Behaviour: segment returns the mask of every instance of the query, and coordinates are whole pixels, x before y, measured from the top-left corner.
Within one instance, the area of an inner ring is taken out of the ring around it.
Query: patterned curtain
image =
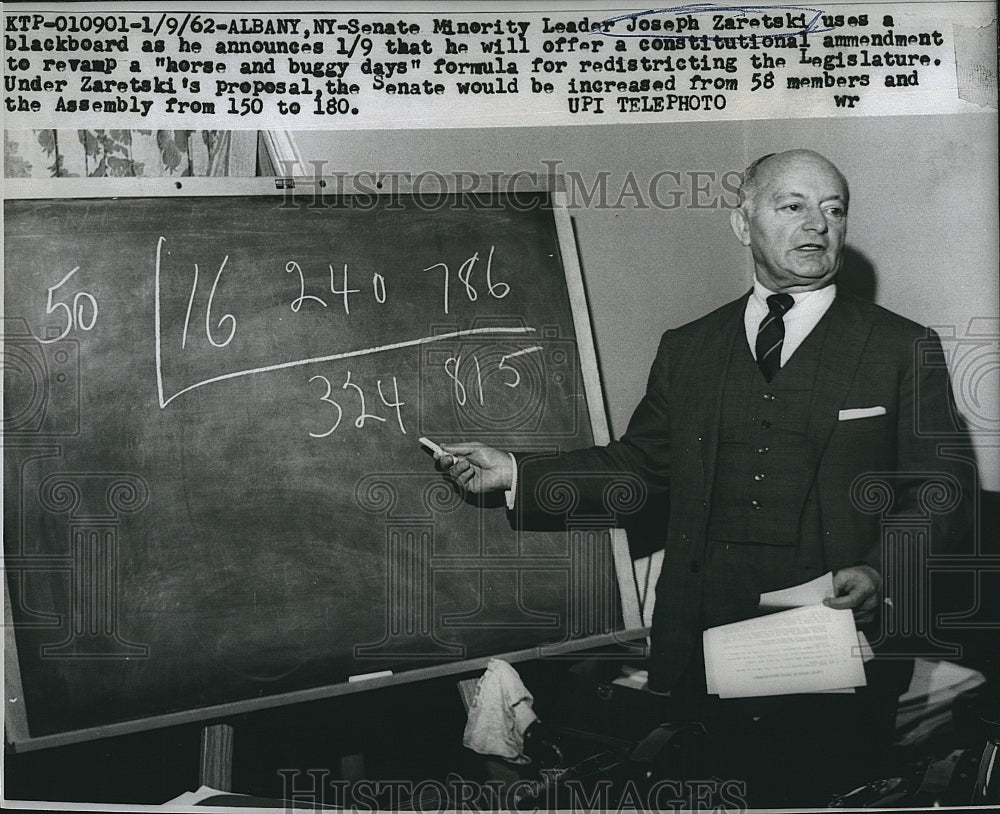
[[[4,156],[5,176],[22,178],[69,177],[206,176],[210,175],[255,176],[257,168],[257,131],[126,130],[9,130],[4,132]]]

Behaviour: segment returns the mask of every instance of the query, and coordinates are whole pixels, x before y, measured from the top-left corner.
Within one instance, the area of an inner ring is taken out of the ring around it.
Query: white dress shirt
[[[791,294],[794,300],[794,306],[783,315],[785,335],[781,351],[780,363],[782,367],[811,332],[832,304],[836,295],[836,284],[831,284],[821,289]],[[768,313],[766,298],[775,293],[766,287],[755,276],[752,294],[748,299],[744,318],[746,337],[752,355],[756,358],[756,336],[761,322]]]

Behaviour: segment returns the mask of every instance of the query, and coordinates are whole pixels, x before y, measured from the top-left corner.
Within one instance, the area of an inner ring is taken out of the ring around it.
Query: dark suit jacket
[[[808,420],[808,461],[819,504],[826,566],[835,569],[866,562],[883,573],[882,522],[885,511],[897,517],[929,518],[934,552],[952,549],[970,532],[975,478],[971,460],[938,452],[939,444],[970,447],[955,408],[940,342],[931,331],[875,305],[840,292],[824,318],[829,321]],[[613,506],[615,491],[607,488],[608,480],[617,477],[646,488],[647,504],[668,510],[665,555],[657,592],[685,590],[692,563],[704,554],[715,471],[722,392],[733,342],[745,342],[743,320],[747,295],[691,323],[663,334],[644,395],[622,439],[604,447],[569,452],[558,457],[519,459],[518,486],[512,523],[523,528],[550,527],[566,521],[568,514],[615,514],[618,525],[627,525],[628,517]],[[654,611],[653,629],[654,657],[667,658],[671,646],[671,620]],[[883,415],[840,421],[841,409],[884,407]],[[554,513],[551,495],[561,495]]]

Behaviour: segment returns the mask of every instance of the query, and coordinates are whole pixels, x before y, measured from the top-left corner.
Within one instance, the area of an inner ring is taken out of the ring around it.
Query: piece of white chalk
[[[425,437],[419,437],[418,441],[436,454],[441,455],[450,455],[446,451],[437,444]]]
[[[354,683],[368,680],[393,676],[393,672],[392,669],[364,674],[360,674],[347,677],[349,683]]]

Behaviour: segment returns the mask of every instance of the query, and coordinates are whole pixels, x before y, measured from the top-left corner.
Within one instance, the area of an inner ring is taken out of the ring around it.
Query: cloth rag
[[[467,747],[480,754],[497,755],[518,763],[526,763],[530,760],[523,755],[524,732],[538,718],[532,707],[533,697],[525,686],[516,670],[508,663],[500,659],[490,659],[486,671],[477,684],[475,696],[469,708],[463,743]]]

